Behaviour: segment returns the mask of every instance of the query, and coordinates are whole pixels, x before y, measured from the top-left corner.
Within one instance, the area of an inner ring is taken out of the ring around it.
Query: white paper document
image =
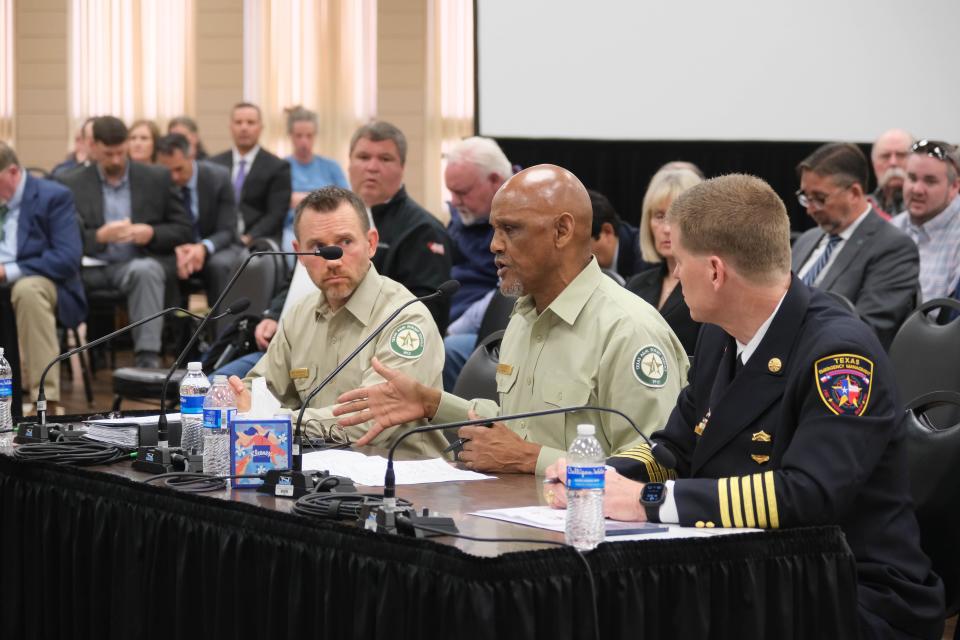
[[[108,425],[125,424],[132,424],[143,425],[158,424],[160,415],[156,414],[142,416],[115,418],[106,418],[83,421],[88,424]],[[167,413],[167,422],[179,422],[181,417],[179,412],[175,413]]]
[[[628,522],[606,520],[607,535],[605,540],[612,541],[701,537],[757,532],[759,529],[735,528],[702,528],[682,527],[678,525]],[[479,511],[468,514],[528,526],[559,532],[565,531],[566,511],[545,506],[530,506]]]
[[[380,456],[367,456],[359,452],[339,450],[331,450],[306,453],[303,457],[303,471],[327,471],[331,474],[348,477],[355,483],[367,486],[383,486],[387,460]],[[397,485],[492,479],[492,477],[475,472],[457,469],[443,460],[437,459],[410,461],[394,461],[394,469]]]

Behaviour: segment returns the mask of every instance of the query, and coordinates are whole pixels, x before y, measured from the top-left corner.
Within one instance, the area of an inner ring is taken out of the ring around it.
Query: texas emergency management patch
[[[422,355],[424,348],[424,336],[419,327],[411,323],[403,323],[396,328],[392,333],[390,339],[390,346],[394,353],[404,358],[413,359],[418,358]]]
[[[828,408],[836,415],[863,415],[869,402],[873,376],[874,363],[861,355],[854,354],[835,354],[817,360],[814,365],[817,388],[821,398]]]
[[[649,387],[660,388],[666,384],[668,375],[666,358],[661,350],[652,344],[640,348],[636,354],[633,363],[633,372],[638,381]]]

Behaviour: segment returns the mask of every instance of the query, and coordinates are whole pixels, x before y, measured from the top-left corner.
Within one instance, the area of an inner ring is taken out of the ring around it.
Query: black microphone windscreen
[[[237,314],[241,313],[247,309],[251,304],[250,298],[243,297],[236,300],[228,306],[228,312],[231,314]]]
[[[326,245],[328,246],[317,247],[314,251],[314,255],[321,257],[327,260],[334,260],[339,259],[343,256],[343,251],[341,247],[336,245]]]
[[[461,285],[459,281],[451,279],[445,282],[438,287],[438,292],[444,297],[449,297],[456,293],[459,289]]]

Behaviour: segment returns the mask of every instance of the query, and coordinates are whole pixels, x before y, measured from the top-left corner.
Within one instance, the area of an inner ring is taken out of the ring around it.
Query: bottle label
[[[13,389],[12,380],[11,378],[4,378],[0,380],[0,398],[4,398],[12,396]]]
[[[204,396],[198,395],[185,396],[181,395],[180,400],[182,414],[203,414],[203,406]]]
[[[226,428],[236,413],[236,409],[229,409],[207,408],[203,410],[203,424],[204,428],[213,429]],[[226,414],[226,422],[223,421],[224,414]]]
[[[594,465],[590,466],[567,466],[567,487],[572,490],[593,489],[604,489],[605,483],[605,465]]]

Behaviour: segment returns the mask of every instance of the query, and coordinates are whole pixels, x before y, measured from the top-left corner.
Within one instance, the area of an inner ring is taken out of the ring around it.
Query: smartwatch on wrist
[[[659,509],[665,500],[667,489],[665,484],[651,482],[645,484],[642,490],[639,502],[645,509],[647,520],[654,523],[660,523]]]

